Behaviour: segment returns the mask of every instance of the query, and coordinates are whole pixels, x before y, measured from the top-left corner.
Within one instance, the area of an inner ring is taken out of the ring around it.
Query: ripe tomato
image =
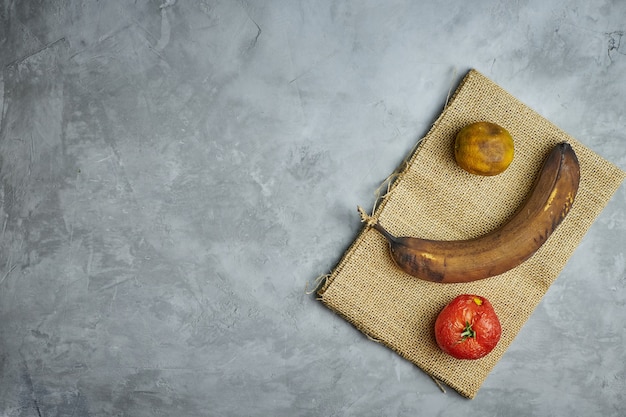
[[[440,312],[435,323],[435,335],[437,343],[443,351],[458,359],[476,359],[486,356],[497,344],[501,335],[501,326],[498,318],[490,302],[482,296],[464,294],[456,297]]]

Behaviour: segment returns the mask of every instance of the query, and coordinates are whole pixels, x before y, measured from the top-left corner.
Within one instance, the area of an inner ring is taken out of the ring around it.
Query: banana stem
[[[391,234],[378,223],[378,221],[371,216],[368,215],[362,207],[358,206],[357,210],[360,214],[362,222],[366,224],[367,227],[372,227],[380,233],[390,242],[396,242],[397,238]]]

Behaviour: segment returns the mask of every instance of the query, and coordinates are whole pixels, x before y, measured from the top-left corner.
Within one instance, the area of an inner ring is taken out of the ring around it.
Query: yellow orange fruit
[[[483,121],[470,124],[466,126],[457,133],[454,146],[454,152],[456,161],[459,166],[470,173],[485,176],[491,176],[499,174],[505,171],[512,162],[514,155],[514,142],[512,137],[506,129],[494,123],[486,122]]]

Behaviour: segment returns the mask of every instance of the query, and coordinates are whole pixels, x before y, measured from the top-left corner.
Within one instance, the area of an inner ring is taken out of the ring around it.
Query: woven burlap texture
[[[392,234],[442,240],[465,239],[485,234],[508,220],[526,197],[549,150],[562,140],[570,143],[577,154],[581,168],[581,180],[578,194],[570,213],[539,251],[521,265],[501,275],[470,283],[456,284],[441,284],[422,281],[400,271],[390,258],[388,244],[380,234],[365,226],[318,291],[319,300],[368,336],[382,343],[467,398],[474,398],[489,373],[501,358],[548,289],[557,277],[589,228],[625,178],[626,174],[561,130],[476,70],[470,70],[430,130],[399,170],[389,190],[376,207],[373,217]],[[434,322],[440,310],[457,295],[463,293],[480,294],[491,301],[501,321],[503,332],[498,346],[487,357],[472,361],[457,360],[443,353],[436,345],[433,330]],[[454,161],[453,146],[455,134],[464,126],[475,121],[489,121],[503,126],[512,134],[515,144],[515,159],[504,173],[491,177],[472,175],[460,169]]]

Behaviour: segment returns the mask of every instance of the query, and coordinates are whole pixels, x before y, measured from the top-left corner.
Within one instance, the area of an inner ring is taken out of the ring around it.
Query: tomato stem
[[[473,338],[476,336],[476,332],[472,329],[472,324],[468,321],[466,321],[465,327],[463,332],[461,334],[462,338],[461,341],[465,341],[468,338]]]

